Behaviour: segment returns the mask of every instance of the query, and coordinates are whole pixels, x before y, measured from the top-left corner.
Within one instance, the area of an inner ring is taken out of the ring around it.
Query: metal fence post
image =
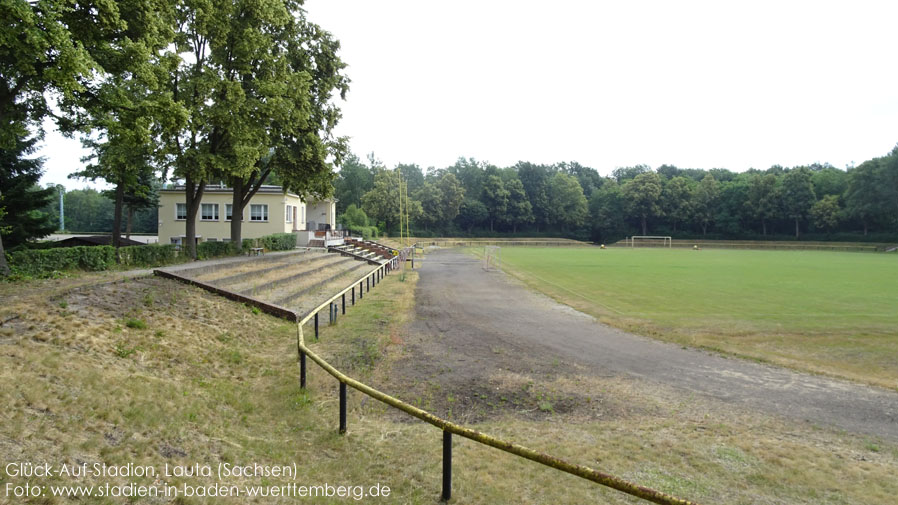
[[[362,299],[364,294],[364,287],[363,282],[360,281],[359,288],[359,298]]]
[[[451,497],[451,477],[452,455],[452,433],[445,430],[443,432],[443,469],[442,488],[441,501],[449,501]]]
[[[342,295],[342,314],[344,314],[345,316],[346,310],[346,297],[344,292]]]
[[[366,289],[369,293],[370,292],[371,282],[371,278],[370,274],[367,278],[366,276]]]
[[[302,389],[306,389],[306,356],[305,352],[300,351],[300,383]]]
[[[352,289],[351,302],[354,307],[355,304],[355,286],[353,286]]]
[[[319,316],[318,312],[316,312],[314,317],[314,321],[315,339],[318,340],[319,336]]]
[[[346,430],[346,414],[347,392],[347,387],[346,383],[341,381],[340,383],[339,390],[340,409],[339,418],[339,434],[345,434]]]

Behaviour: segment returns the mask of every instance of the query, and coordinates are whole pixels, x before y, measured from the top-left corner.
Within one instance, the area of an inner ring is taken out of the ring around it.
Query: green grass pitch
[[[898,255],[882,254],[806,251],[706,250],[643,248],[529,248],[507,247],[500,251],[503,267],[537,289],[614,326],[682,344],[711,348],[808,370],[841,376],[898,389]]]

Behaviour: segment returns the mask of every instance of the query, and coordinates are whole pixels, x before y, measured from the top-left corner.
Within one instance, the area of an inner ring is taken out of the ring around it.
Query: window
[[[289,205],[288,204],[285,208],[285,221],[288,223],[292,223],[293,206]]]
[[[225,204],[225,219],[226,221],[230,221],[232,220],[233,210],[233,205],[231,204]],[[243,221],[244,220],[245,212],[241,217],[241,221]]]
[[[250,209],[251,218],[249,219],[252,221],[268,221],[268,204],[251,204]]]
[[[187,216],[187,208],[186,203],[176,203],[176,213],[175,220],[186,220]]]
[[[201,206],[201,221],[219,221],[219,204],[203,203]]]

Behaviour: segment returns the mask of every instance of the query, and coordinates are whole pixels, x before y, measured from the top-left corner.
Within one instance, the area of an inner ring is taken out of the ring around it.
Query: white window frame
[[[268,209],[268,204],[250,204],[250,222],[268,222],[269,218]],[[260,211],[260,215],[257,220],[254,214],[254,209],[258,207]]]
[[[285,222],[288,223],[292,223],[292,219],[293,207],[292,205],[286,205],[285,208]]]
[[[187,215],[187,203],[175,203],[175,221],[186,221]],[[184,209],[183,218],[178,216],[180,216],[179,210]]]
[[[200,214],[200,221],[213,222],[219,221],[220,214],[219,213],[219,203],[201,203]],[[208,205],[214,209],[212,218],[204,218],[204,210]]]

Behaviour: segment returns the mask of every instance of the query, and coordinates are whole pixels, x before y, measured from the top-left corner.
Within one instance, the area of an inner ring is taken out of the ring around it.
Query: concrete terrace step
[[[355,266],[347,270],[340,271],[310,286],[307,286],[271,301],[271,303],[282,306],[289,307],[291,302],[308,294],[313,291],[333,282],[350,274],[357,273],[361,274],[361,270],[369,268],[371,266],[360,263]]]
[[[289,267],[294,265],[301,264],[309,265],[318,263],[328,258],[327,254],[317,253],[298,256],[288,261],[280,262],[272,266],[235,274],[228,274],[228,272],[222,272],[227,275],[220,276],[208,277],[203,276],[198,280],[224,286],[230,284],[235,284],[254,277],[266,274],[275,270]]]
[[[259,291],[270,291],[275,289],[280,286],[288,284],[301,279],[307,276],[313,272],[321,270],[321,267],[313,267],[279,279],[261,285],[253,286],[253,287],[239,292],[240,295],[249,296]],[[353,258],[344,258],[339,261],[331,263],[327,265],[328,269],[334,269],[353,261]]]
[[[334,267],[332,266],[343,262],[347,259],[332,255],[324,255],[324,259],[315,262],[311,265],[304,263],[289,265],[279,270],[275,270],[248,278],[236,283],[231,283],[226,286],[220,286],[216,283],[214,285],[239,293],[246,291],[253,291],[266,290],[268,284],[279,281],[298,273],[311,274],[320,271],[324,271]]]

